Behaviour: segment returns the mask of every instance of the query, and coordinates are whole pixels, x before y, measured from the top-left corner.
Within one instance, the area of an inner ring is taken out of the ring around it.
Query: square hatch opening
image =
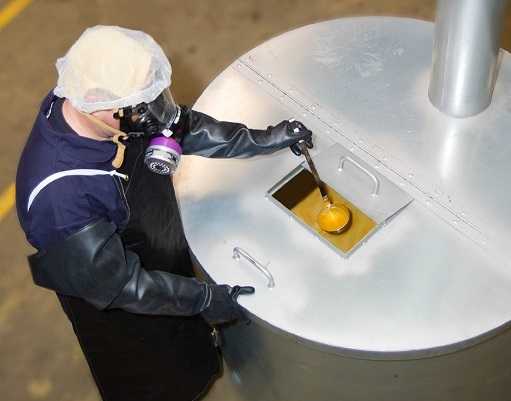
[[[381,174],[373,171],[368,165],[341,146],[336,144],[313,158],[325,188],[333,204],[346,206],[351,212],[350,224],[339,234],[332,234],[321,230],[317,221],[318,215],[323,205],[323,199],[311,173],[304,163],[298,166],[268,191],[268,197],[275,204],[323,242],[344,257],[348,256],[386,221],[400,211],[413,200],[410,196]]]
[[[317,221],[317,217],[323,205],[323,199],[312,175],[307,169],[303,168],[280,188],[273,193],[272,197],[277,201],[317,235],[328,241],[331,245],[339,249],[343,253],[347,254],[375,228],[377,223],[357,207],[339,194],[326,183],[324,185],[329,197],[334,204],[341,204],[347,206],[351,213],[351,217],[347,227],[340,234],[330,234],[320,229]]]

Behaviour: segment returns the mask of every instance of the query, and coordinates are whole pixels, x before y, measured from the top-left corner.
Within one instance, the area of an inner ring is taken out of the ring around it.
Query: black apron
[[[120,310],[100,311],[80,298],[58,295],[63,308],[71,322],[98,388],[104,401],[189,401],[197,399],[208,389],[220,372],[220,360],[209,326],[200,315],[187,317],[137,315]],[[143,267],[147,270],[161,270],[185,276],[194,275],[173,186],[168,176],[162,176],[151,172],[144,166],[144,151],[147,140],[139,139],[127,146],[126,159],[121,171],[130,177],[125,189],[130,211],[128,227],[121,233],[125,245],[139,255]]]

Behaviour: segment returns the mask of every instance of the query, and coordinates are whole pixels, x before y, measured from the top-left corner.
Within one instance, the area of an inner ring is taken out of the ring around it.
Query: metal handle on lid
[[[267,286],[268,288],[272,288],[275,286],[275,282],[273,276],[267,268],[255,259],[244,250],[238,247],[233,247],[233,258],[236,260],[240,260],[241,255],[246,259],[255,267],[266,277],[268,281]]]
[[[374,197],[378,196],[380,187],[380,182],[378,178],[371,172],[359,163],[353,159],[349,156],[343,156],[339,159],[339,163],[338,170],[339,172],[343,171],[345,162],[347,161],[351,163],[362,171],[367,175],[370,177],[374,184],[372,193],[370,194]]]

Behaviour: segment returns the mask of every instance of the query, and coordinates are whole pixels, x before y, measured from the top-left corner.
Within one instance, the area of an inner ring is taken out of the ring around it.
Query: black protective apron
[[[78,298],[59,295],[60,302],[72,324],[99,390],[104,401],[190,401],[200,398],[220,372],[220,360],[210,328],[200,315],[189,317],[180,317],[137,315],[120,310],[100,311],[90,304]],[[129,226],[120,234],[127,247],[138,254],[145,270],[160,270],[185,276],[194,276],[173,186],[170,178],[150,172],[143,163],[146,140],[139,139],[127,147],[125,162],[121,171],[130,177],[125,189],[130,211]]]

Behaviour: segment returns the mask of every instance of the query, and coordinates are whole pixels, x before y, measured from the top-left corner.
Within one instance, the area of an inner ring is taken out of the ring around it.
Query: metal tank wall
[[[511,354],[511,330],[507,329],[500,333],[474,345],[467,344],[461,349],[451,351],[444,349],[437,355],[429,355],[424,351],[423,355],[382,353],[370,355],[313,344],[274,329],[255,319],[250,326],[237,326],[224,330],[224,357],[228,366],[226,373],[231,376],[240,400],[253,401],[278,401],[283,400],[306,401],[330,401],[334,400],[359,401],[483,401],[506,401],[510,400]]]

